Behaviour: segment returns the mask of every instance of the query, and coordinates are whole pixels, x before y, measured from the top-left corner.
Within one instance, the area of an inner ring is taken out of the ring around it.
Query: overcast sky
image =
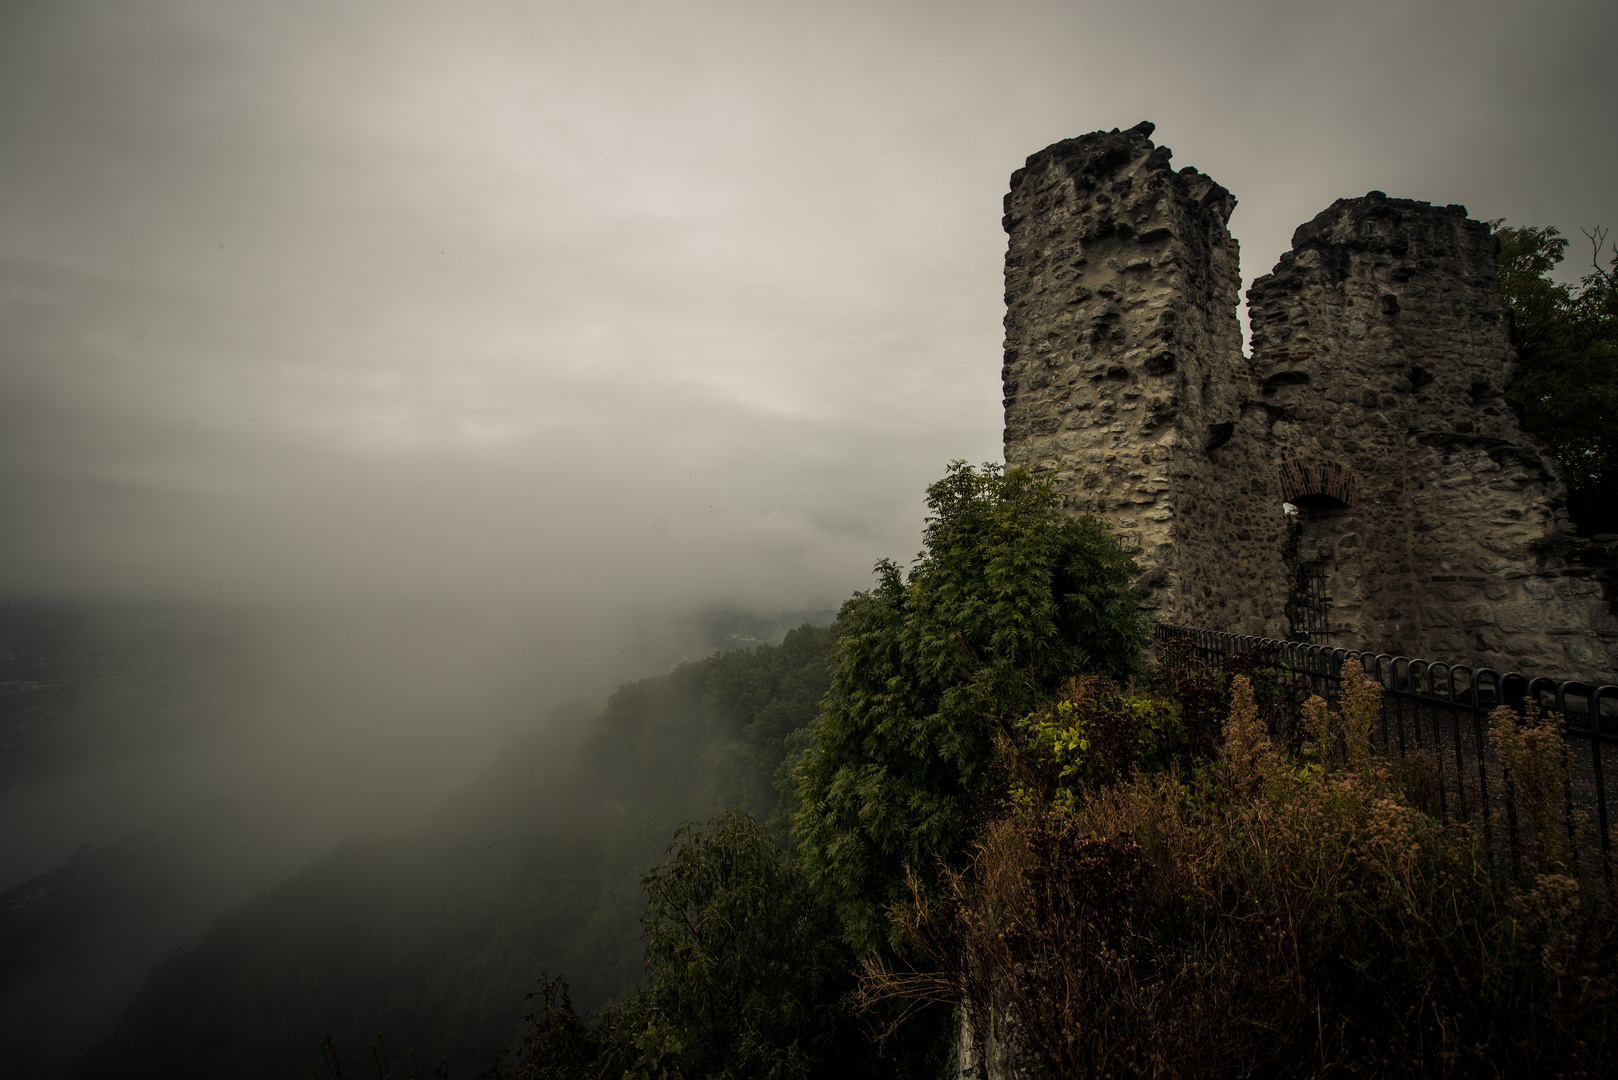
[[[1618,5],[1604,2],[1148,2],[490,3],[3,0],[0,4],[0,592],[307,600],[415,596],[546,605],[828,607],[868,582],[873,560],[916,551],[923,489],[954,458],[1000,458],[1001,196],[1024,157],[1063,137],[1152,119],[1157,141],[1232,190],[1247,279],[1270,269],[1296,227],[1338,197],[1376,189],[1566,231],[1618,220],[1613,62]]]

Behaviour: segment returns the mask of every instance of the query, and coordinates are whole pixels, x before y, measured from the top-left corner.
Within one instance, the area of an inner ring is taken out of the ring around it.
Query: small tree
[[[734,808],[701,825],[687,824],[676,836],[669,861],[649,871],[643,880],[649,903],[641,920],[646,940],[646,980],[637,992],[605,1010],[592,1027],[575,1013],[559,978],[542,985],[540,1006],[526,1018],[527,1030],[512,1064],[487,1075],[507,1080],[581,1080],[606,1077],[645,1080],[703,1077],[712,1080],[802,1080],[838,1069],[851,1076],[869,1075],[871,1049],[839,1000],[853,987],[852,958],[801,870],[749,814]]]
[[[646,874],[648,906],[641,923],[645,929],[648,984],[637,1000],[633,1039],[641,1058],[632,1074],[785,1080],[823,1074],[840,1056],[840,1042],[859,1040],[837,998],[848,988],[850,959],[802,872],[748,814],[732,808],[703,827],[685,826],[671,849],[674,858]]]
[[[1565,469],[1570,490],[1570,509],[1583,534],[1618,531],[1618,277],[1618,248],[1610,252],[1610,270],[1602,266],[1605,230],[1586,233],[1592,245],[1592,271],[1575,287],[1554,281],[1549,274],[1563,259],[1568,242],[1555,228],[1513,227],[1494,222],[1501,247],[1498,270],[1502,291],[1513,317],[1522,364],[1520,375],[1506,396],[1521,413],[1526,428],[1548,438]]]
[[[961,844],[971,798],[987,785],[996,738],[1010,719],[1031,713],[1073,673],[1096,672],[1124,679],[1137,668],[1145,629],[1129,591],[1135,564],[1096,520],[1065,518],[1051,478],[988,464],[977,470],[957,461],[929,491],[925,547],[907,577],[887,559],[876,566],[877,587],[848,601],[840,616],[831,692],[824,702],[813,741],[796,766],[799,802],[793,830],[806,866],[837,912],[847,942],[861,950],[898,937],[881,909],[905,896],[907,867],[926,872]]]

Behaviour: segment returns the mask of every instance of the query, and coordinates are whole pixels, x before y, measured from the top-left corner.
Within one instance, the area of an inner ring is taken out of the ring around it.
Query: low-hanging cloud
[[[952,457],[997,457],[998,198],[1020,157],[1057,137],[1152,117],[1162,140],[1236,191],[1250,275],[1266,268],[1293,226],[1332,198],[1375,186],[1518,218],[1596,220],[1606,167],[1542,168],[1574,144],[1611,156],[1611,118],[1596,106],[1601,36],[1613,19],[1594,4],[1553,5],[1527,23],[1512,5],[921,5],[705,8],[648,4],[290,5],[11,4],[6,19],[0,303],[4,304],[0,589],[281,598],[425,594],[612,603],[621,597],[826,604],[861,583],[872,559],[913,548],[921,488]]]

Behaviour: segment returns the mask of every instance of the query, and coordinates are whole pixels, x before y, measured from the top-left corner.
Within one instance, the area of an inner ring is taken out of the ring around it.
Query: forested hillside
[[[765,822],[776,806],[788,739],[812,723],[827,685],[832,631],[805,624],[780,644],[720,654],[620,688],[598,716],[579,709],[557,713],[440,812],[431,829],[407,842],[353,841],[219,921],[195,948],[174,953],[154,971],[113,1035],[77,1065],[76,1077],[289,1077],[322,1068],[318,1041],[329,1034],[354,1075],[369,1073],[368,1048],[379,1032],[396,1059],[414,1047],[426,1073],[445,1060],[450,1077],[475,1076],[515,1036],[525,997],[543,972],[567,972],[580,1007],[595,1008],[633,988],[641,973],[642,874],[660,860],[680,824],[738,805]]]

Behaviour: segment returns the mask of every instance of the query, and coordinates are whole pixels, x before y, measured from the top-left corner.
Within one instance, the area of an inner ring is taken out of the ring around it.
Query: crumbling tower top
[[[1234,376],[1242,361],[1236,310],[1240,287],[1236,246],[1226,226],[1236,202],[1226,189],[1193,168],[1173,169],[1170,150],[1151,142],[1152,124],[1064,140],[1036,153],[1012,176],[1003,221],[1007,233],[1004,389],[1006,461],[1057,473],[1058,487],[1074,510],[1092,510],[1138,555],[1142,601],[1164,617],[1187,619],[1204,614],[1199,591],[1217,584],[1221,601],[1229,603],[1231,581],[1199,581],[1197,597],[1183,589],[1175,568],[1185,560],[1213,563],[1207,532],[1187,532],[1183,517],[1194,509],[1182,494],[1205,487],[1212,464],[1204,452],[1211,425],[1233,424],[1238,413]],[[1261,543],[1251,533],[1234,544]]]

